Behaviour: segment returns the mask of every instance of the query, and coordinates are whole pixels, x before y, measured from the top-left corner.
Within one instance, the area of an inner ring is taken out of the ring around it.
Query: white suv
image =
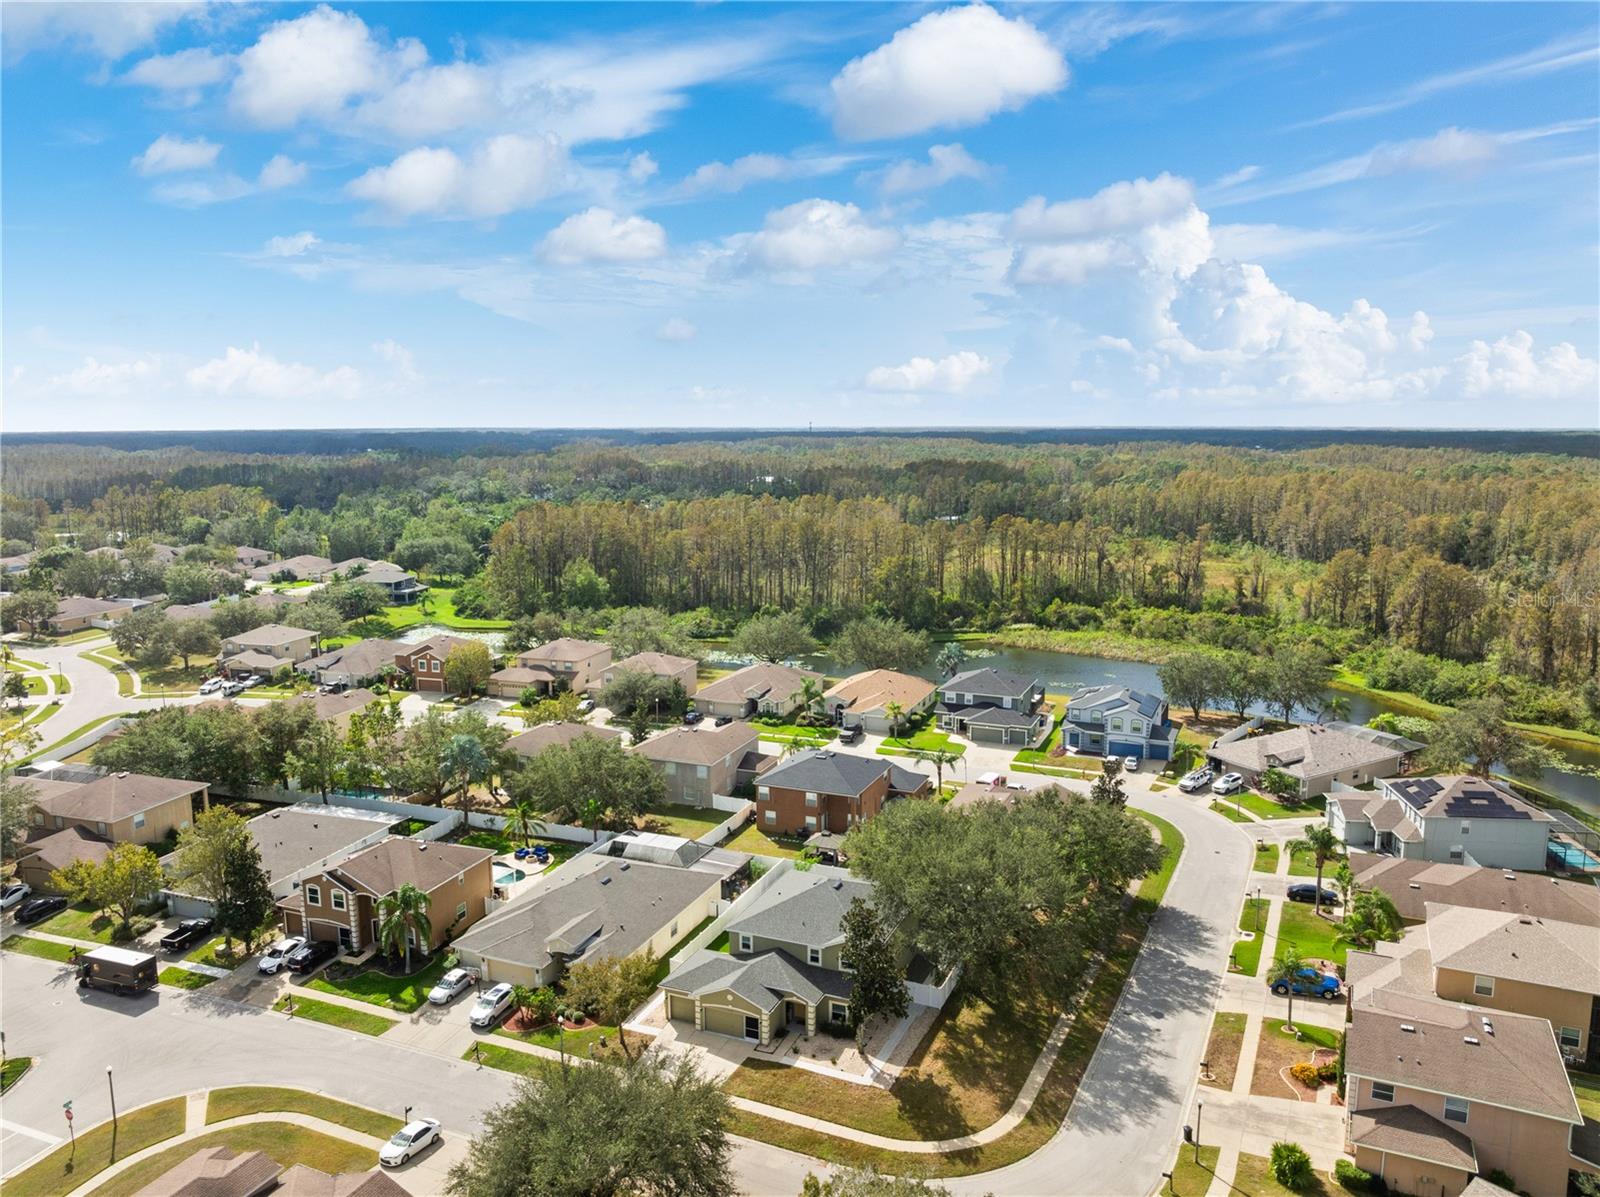
[[[512,1006],[513,986],[505,981],[496,984],[481,994],[471,1009],[469,1019],[472,1026],[482,1028],[491,1026]]]
[[[1225,774],[1212,785],[1212,792],[1219,795],[1227,795],[1243,788],[1244,778],[1240,773],[1230,772]]]

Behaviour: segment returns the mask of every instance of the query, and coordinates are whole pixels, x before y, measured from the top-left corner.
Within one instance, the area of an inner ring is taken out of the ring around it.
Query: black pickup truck
[[[161,950],[169,952],[181,952],[202,941],[212,931],[213,923],[211,919],[197,918],[182,920],[177,928],[163,936],[159,942]]]

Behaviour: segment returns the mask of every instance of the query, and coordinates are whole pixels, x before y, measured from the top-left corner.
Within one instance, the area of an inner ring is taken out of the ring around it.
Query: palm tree
[[[431,942],[432,928],[428,913],[431,902],[429,895],[407,882],[395,891],[380,898],[377,904],[379,943],[390,956],[403,946],[405,957],[405,972],[410,973],[411,941],[414,936],[419,944]]]
[[[1286,945],[1282,951],[1269,966],[1267,980],[1270,986],[1276,987],[1280,982],[1284,984],[1288,1001],[1288,1011],[1285,1025],[1288,1030],[1294,1030],[1293,1011],[1294,985],[1301,972],[1307,968],[1306,960],[1300,956],[1296,947],[1291,943]]]
[[[941,648],[934,663],[944,677],[950,677],[958,672],[967,659],[967,654],[958,641],[950,641]]]
[[[493,765],[481,741],[474,735],[460,734],[451,737],[444,748],[442,764],[445,772],[454,780],[461,793],[461,805],[471,813],[470,790],[471,785],[488,777],[492,773]]]
[[[916,751],[912,754],[915,759],[934,765],[936,772],[936,788],[942,792],[942,768],[953,766],[961,760],[961,755],[942,748],[937,749]]]
[[[1203,753],[1200,746],[1188,741],[1179,740],[1172,749],[1169,764],[1174,773],[1181,775],[1189,772],[1198,765],[1203,758]]]
[[[810,677],[802,679],[800,688],[789,696],[789,701],[799,706],[804,717],[812,715],[823,700],[824,692],[818,681]]]
[[[823,747],[824,741],[814,736],[798,735],[788,739],[781,754],[782,759],[799,752]]]
[[[904,717],[904,706],[896,701],[890,701],[884,704],[885,714],[889,720],[891,736],[898,737]]]
[[[541,813],[530,799],[524,797],[510,801],[508,811],[509,827],[517,837],[522,839],[524,846],[528,845],[532,838],[544,832],[545,824],[537,817]]]
[[[1308,851],[1312,853],[1316,869],[1316,889],[1314,899],[1314,912],[1320,915],[1323,873],[1326,864],[1340,856],[1338,839],[1330,829],[1323,825],[1313,825],[1306,828],[1303,837],[1292,840],[1285,847],[1291,857],[1297,852]]]
[[[1325,719],[1330,718],[1343,721],[1348,718],[1351,707],[1350,698],[1340,695],[1334,695],[1327,698],[1321,705],[1318,712],[1318,724],[1322,723]]]

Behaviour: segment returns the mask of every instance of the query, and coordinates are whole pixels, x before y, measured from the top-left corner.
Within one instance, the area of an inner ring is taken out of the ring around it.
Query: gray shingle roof
[[[345,808],[316,805],[293,806],[267,812],[249,820],[247,827],[258,848],[263,868],[273,883],[348,849],[389,826],[393,818]]]
[[[1600,888],[1587,884],[1497,869],[1352,852],[1350,863],[1360,886],[1380,888],[1392,899],[1403,919],[1415,921],[1425,919],[1427,902],[1525,914],[1588,927],[1600,927]]]
[[[651,737],[635,747],[634,751],[649,760],[660,763],[671,762],[677,764],[713,764],[736,752],[741,756],[757,748],[759,741],[757,731],[747,722],[736,721],[719,728],[679,727]]]
[[[276,647],[307,638],[315,639],[315,633],[309,630],[281,624],[272,623],[229,637],[227,642],[243,649],[258,649]]]
[[[781,876],[756,898],[751,908],[728,922],[730,934],[747,934],[767,939],[813,947],[826,947],[843,941],[842,919],[855,898],[870,899],[874,890],[870,883],[852,878],[844,870],[815,866],[808,871],[790,870]]]
[[[960,673],[940,684],[940,690],[978,695],[1021,696],[1029,693],[1040,685],[1039,679],[989,667],[985,667]]]
[[[206,782],[167,778],[120,771],[48,797],[35,797],[35,804],[45,813],[66,818],[113,823],[179,799],[190,798],[208,788]]]
[[[698,689],[693,698],[695,702],[737,703],[752,699],[759,700],[769,697],[783,704],[800,689],[805,678],[819,683],[822,679],[822,674],[773,663],[758,663],[746,667]]]
[[[761,779],[762,785],[836,795],[857,796],[891,771],[891,765],[880,758],[860,756],[827,749],[813,749],[798,753],[769,771]]]
[[[1299,726],[1279,732],[1250,737],[1224,744],[1213,744],[1208,754],[1231,767],[1258,772],[1275,767],[1302,779],[1322,777],[1366,767],[1377,767],[1397,764],[1402,754],[1397,750],[1373,744],[1361,738],[1319,726]]]
[[[574,723],[558,722],[538,725],[509,739],[505,745],[522,757],[531,758],[548,748],[559,745],[567,745],[584,736],[605,740],[622,740],[623,731],[603,726]]]
[[[1553,822],[1548,814],[1522,799],[1503,783],[1469,775],[1442,775],[1427,777],[1386,778],[1383,784],[1403,801],[1426,817],[1529,820],[1543,822]]]
[[[728,989],[763,1011],[770,1011],[788,996],[813,1005],[827,996],[847,1000],[853,991],[853,978],[847,974],[798,962],[784,952],[774,949],[749,957],[738,957],[726,953],[701,950],[662,983],[660,987],[671,992],[698,997]]]
[[[1600,996],[1600,935],[1594,928],[1539,919],[1514,913],[1428,904],[1426,930],[1433,961],[1436,967],[1563,989]]]
[[[1162,698],[1122,685],[1109,684],[1090,688],[1072,696],[1068,703],[1069,708],[1082,706],[1115,709],[1134,708],[1147,719],[1155,719],[1163,703]]]

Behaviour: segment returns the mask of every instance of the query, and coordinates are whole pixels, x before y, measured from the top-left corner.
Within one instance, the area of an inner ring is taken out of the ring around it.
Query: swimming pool
[[[1593,871],[1600,868],[1600,861],[1577,846],[1560,840],[1551,840],[1548,845],[1548,853],[1567,868],[1579,871]]]
[[[493,872],[494,884],[504,886],[525,880],[527,875],[522,869],[496,862]]]

